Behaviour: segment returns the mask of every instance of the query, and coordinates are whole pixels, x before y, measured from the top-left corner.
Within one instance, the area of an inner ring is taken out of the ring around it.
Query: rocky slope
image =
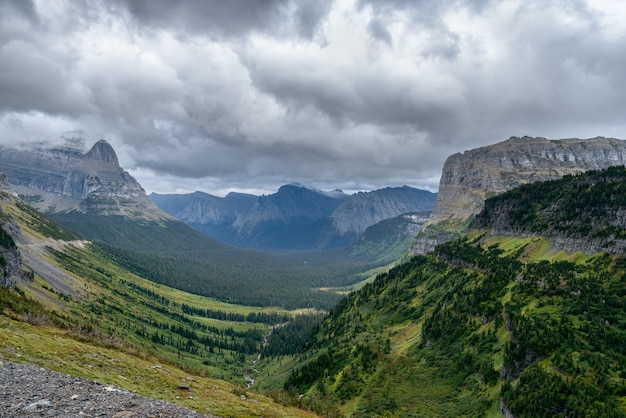
[[[574,174],[589,170],[624,164],[626,160],[626,142],[618,139],[606,138],[548,140],[544,138],[512,137],[506,141],[456,154],[449,157],[444,165],[435,206],[431,214],[429,224],[444,220],[464,220],[482,209],[486,197],[500,193],[523,184],[539,181],[557,179],[566,174]]]
[[[19,194],[21,198],[42,211],[52,213],[73,210],[94,214],[109,215],[121,215],[132,218],[147,219],[164,219],[169,217],[154,205],[138,182],[120,167],[115,151],[105,140],[99,140],[86,154],[80,150],[68,147],[35,147],[27,149],[0,147],[0,169],[6,173],[9,182]]]
[[[240,193],[230,193],[224,197],[215,196],[202,192],[198,191],[190,194],[164,194],[152,193],[148,196],[157,206],[169,214],[188,223],[223,225],[228,225],[233,223],[238,217],[250,210],[256,201],[258,197],[253,195]]]
[[[2,409],[0,416],[14,417],[26,416],[67,417],[73,416],[125,418],[156,417],[213,417],[166,402],[140,396],[119,388],[89,380],[77,378],[28,364],[18,364],[2,361],[0,356],[0,405]]]
[[[352,195],[343,202],[332,214],[333,225],[341,234],[350,233],[362,234],[369,227],[374,225],[383,220],[392,218],[406,213],[428,211],[432,210],[436,195],[430,192],[405,186],[394,188],[390,187],[370,192],[362,192]]]
[[[16,242],[19,238],[20,234],[19,226],[4,217],[0,208],[0,286],[11,287],[17,283],[17,278],[20,273],[22,264],[22,259],[21,254],[17,247]],[[9,198],[7,193],[11,192],[5,173],[0,172],[0,204],[5,199]]]

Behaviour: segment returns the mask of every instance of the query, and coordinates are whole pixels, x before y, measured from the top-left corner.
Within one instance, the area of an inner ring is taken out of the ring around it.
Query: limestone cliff
[[[471,150],[450,156],[444,164],[435,206],[427,224],[413,245],[412,253],[425,253],[433,249],[435,245],[458,236],[458,230],[468,226],[467,219],[480,212],[487,197],[498,194],[524,184],[538,181],[558,179],[567,174],[575,174],[590,170],[625,164],[626,156],[626,141],[618,139],[599,137],[588,139],[572,139],[550,140],[543,138],[513,137],[505,141],[492,145]]]
[[[106,215],[121,215],[134,218],[157,219],[169,217],[154,205],[138,182],[129,174],[120,167],[114,149],[104,140],[99,140],[86,154],[74,148],[60,147],[18,149],[6,147],[0,147],[0,169],[6,173],[9,182],[23,199],[41,211],[54,213],[70,210],[77,210],[88,213]]]
[[[513,137],[503,142],[453,155],[448,158],[443,169],[434,210],[429,220],[429,224],[444,220],[463,220],[480,211],[483,207],[485,198],[530,182],[557,179],[566,174],[574,174],[593,169],[600,169],[612,166],[625,164],[626,154],[626,141],[608,138],[550,140],[543,138]]]

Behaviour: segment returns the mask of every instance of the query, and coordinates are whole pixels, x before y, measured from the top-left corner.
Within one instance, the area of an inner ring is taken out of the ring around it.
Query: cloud
[[[626,10],[620,1],[474,1],[332,0],[202,1],[172,2],[161,0],[64,1],[0,2],[0,143],[9,144],[46,140],[60,142],[65,131],[80,131],[93,141],[103,137],[113,144],[124,167],[151,184],[149,190],[166,192],[182,184],[204,190],[262,190],[292,181],[332,188],[384,187],[406,184],[436,187],[443,162],[449,154],[503,140],[513,135],[560,137],[625,136]]]

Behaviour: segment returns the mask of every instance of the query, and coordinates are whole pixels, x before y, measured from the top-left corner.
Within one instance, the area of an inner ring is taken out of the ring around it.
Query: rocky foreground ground
[[[161,418],[212,417],[173,404],[136,395],[122,389],[89,380],[72,377],[30,364],[17,364],[0,359],[0,417],[85,417],[130,418]]]

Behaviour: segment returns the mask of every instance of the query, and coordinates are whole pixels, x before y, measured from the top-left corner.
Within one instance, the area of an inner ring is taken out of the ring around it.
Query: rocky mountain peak
[[[80,150],[64,147],[48,147],[16,148],[0,147],[0,169],[6,173],[9,182],[22,199],[44,212],[54,213],[75,210],[86,213],[105,215],[115,215],[143,219],[169,219],[170,217],[154,205],[138,182],[127,172],[120,167],[116,154],[111,145],[105,140],[100,140],[84,155]]]
[[[102,140],[97,141],[93,146],[83,157],[87,160],[96,160],[105,162],[113,164],[119,166],[118,158],[112,146],[105,140],[101,139]]]

